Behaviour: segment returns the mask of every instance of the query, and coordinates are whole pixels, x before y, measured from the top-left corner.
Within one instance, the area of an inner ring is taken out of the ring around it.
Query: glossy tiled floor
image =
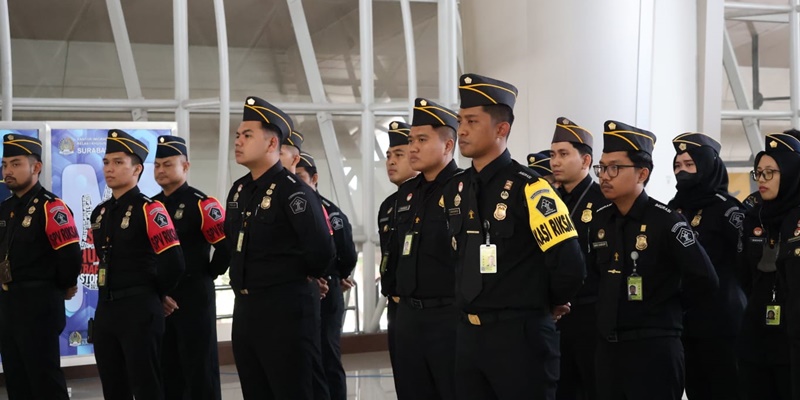
[[[343,357],[344,366],[347,373],[348,400],[396,400],[392,371],[387,352],[347,355]],[[70,380],[68,384],[72,391],[72,400],[103,400],[101,392],[99,378]],[[222,366],[221,372],[223,400],[237,400],[242,399],[238,376],[234,365]],[[4,387],[0,391],[0,399],[8,399]]]

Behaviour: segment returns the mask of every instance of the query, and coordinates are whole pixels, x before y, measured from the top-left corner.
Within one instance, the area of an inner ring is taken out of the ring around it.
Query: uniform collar
[[[254,181],[256,185],[260,187],[265,186],[272,181],[274,176],[284,169],[282,164],[279,159],[274,165],[264,173],[260,177]],[[252,174],[248,174],[249,181],[252,181]]]
[[[171,198],[178,197],[178,195],[185,191],[189,188],[188,181],[185,181],[182,185],[175,190],[171,195],[167,196],[162,190],[161,194],[163,194],[165,199]]]
[[[140,189],[139,189],[138,185],[132,188],[117,199],[115,199],[114,199],[112,195],[112,201],[116,200],[116,202],[121,202],[137,195],[140,193]]]
[[[640,194],[634,202],[626,217],[641,221],[645,215],[649,201],[649,197],[644,189]],[[618,209],[617,210],[617,214],[621,216]]]
[[[562,198],[569,196],[576,193],[582,193],[588,186],[592,184],[593,180],[589,174],[587,174],[584,179],[575,186],[571,192],[567,193],[564,187],[562,186],[558,188],[558,192],[561,194]]]
[[[38,181],[34,186],[21,197],[18,198],[18,202],[22,204],[27,204],[42,188],[41,184]]]
[[[451,160],[439,173],[433,181],[440,186],[447,182],[452,176],[458,168],[455,162],[455,160]],[[420,176],[420,183],[430,183],[425,180],[424,174],[421,173],[417,176]]]
[[[509,151],[506,149],[503,153],[484,167],[481,171],[476,173],[478,178],[483,185],[488,184],[494,176],[498,172],[503,168],[510,164],[512,161]],[[474,169],[474,165],[472,168]]]

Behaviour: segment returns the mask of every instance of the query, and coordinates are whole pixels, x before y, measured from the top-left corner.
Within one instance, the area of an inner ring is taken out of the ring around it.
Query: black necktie
[[[482,277],[480,271],[480,247],[482,243],[483,234],[468,233],[471,232],[482,232],[481,227],[481,220],[478,211],[479,210],[480,182],[478,176],[473,176],[468,187],[467,200],[468,209],[465,227],[467,231],[461,283],[460,288],[466,303],[470,303],[473,300],[480,294],[482,287]]]

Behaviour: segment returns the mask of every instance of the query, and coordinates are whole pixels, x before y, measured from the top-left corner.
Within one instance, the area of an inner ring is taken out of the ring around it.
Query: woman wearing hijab
[[[795,323],[800,322],[796,316],[797,308],[793,306],[798,295],[798,269],[800,265],[800,183],[797,176],[800,169],[800,140],[784,132],[766,135],[766,150],[757,154],[751,176],[757,183],[761,201],[747,212],[742,231],[743,251],[742,285],[749,298],[742,323],[739,344],[739,355],[740,385],[747,399],[775,399],[786,400],[800,398],[800,391],[796,389],[792,398],[792,385],[798,386],[800,380],[797,376],[800,365],[795,364],[795,372],[791,371],[790,331],[797,338]],[[796,346],[793,353],[797,354]]]
[[[677,193],[668,206],[684,215],[710,258],[719,277],[720,285],[719,290],[702,303],[692,305],[684,315],[684,328],[683,339],[686,370],[686,393],[689,400],[736,399],[739,395],[737,380],[736,338],[745,308],[746,298],[738,281],[736,271],[737,263],[736,258],[741,250],[739,237],[744,217],[744,209],[741,203],[728,193],[728,180],[726,166],[719,156],[721,146],[717,141],[702,133],[685,133],[672,140],[676,153],[673,164],[677,182]]]

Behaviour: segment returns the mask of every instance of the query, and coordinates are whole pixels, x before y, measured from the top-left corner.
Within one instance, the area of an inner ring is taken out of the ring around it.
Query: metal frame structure
[[[457,71],[463,61],[457,0],[359,0],[361,72],[361,103],[333,104],[328,101],[321,76],[301,0],[287,0],[312,101],[308,103],[275,103],[288,113],[298,115],[315,115],[319,124],[325,151],[337,196],[344,211],[353,216],[355,237],[362,250],[363,271],[360,288],[364,306],[359,326],[368,332],[376,331],[386,300],[379,297],[374,285],[377,265],[374,257],[378,240],[375,218],[375,167],[376,141],[373,134],[380,129],[375,126],[375,116],[411,114],[411,104],[417,95],[416,56],[411,10],[411,2],[437,3],[438,7],[439,39],[439,102],[450,107],[457,104]],[[120,0],[106,0],[112,30],[128,99],[52,98],[13,98],[13,88],[8,0],[0,0],[0,83],[2,91],[2,121],[12,121],[13,110],[52,111],[129,111],[133,121],[147,121],[148,112],[174,113],[178,134],[190,141],[190,113],[217,113],[220,120],[216,195],[224,195],[228,190],[229,132],[230,115],[242,113],[239,104],[231,105],[228,47],[224,0],[213,0],[218,47],[220,92],[217,98],[191,99],[189,88],[188,0],[173,0],[174,71],[175,89],[174,99],[144,99],[142,92]],[[403,21],[408,77],[408,101],[375,104],[373,33],[373,5],[375,1],[399,1]],[[347,183],[353,178],[345,174],[332,121],[333,115],[361,115],[361,173],[358,180],[363,206],[356,211]]]
[[[734,50],[727,28],[723,25],[723,35],[722,52],[723,64],[737,108],[736,110],[722,110],[720,114],[721,120],[741,120],[744,128],[745,134],[753,155],[763,150],[763,139],[759,126],[759,121],[763,119],[788,120],[795,129],[800,127],[800,2],[796,0],[787,0],[787,5],[775,5],[748,3],[728,2],[723,3],[725,11],[748,11],[748,16],[735,16],[727,19],[750,22],[788,23],[790,39],[789,60],[790,58],[789,110],[783,111],[770,111],[760,110],[754,107],[754,101],[748,97],[739,69]],[[758,66],[756,58],[754,64],[754,79],[758,78]],[[714,79],[706,72],[706,79]],[[753,86],[757,87],[758,83],[754,81]],[[728,163],[735,166],[741,163]],[[751,164],[747,162],[742,165]]]

